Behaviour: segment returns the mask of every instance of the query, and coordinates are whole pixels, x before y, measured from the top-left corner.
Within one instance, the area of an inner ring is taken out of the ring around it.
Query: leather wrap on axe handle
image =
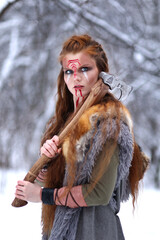
[[[80,117],[86,109],[90,107],[104,97],[107,92],[108,92],[109,86],[104,84],[102,80],[103,79],[101,79],[96,82],[91,90],[91,91],[86,100],[77,113],[71,121],[60,134],[59,137],[59,144],[60,146],[63,142],[65,138],[78,121]],[[46,164],[50,162],[52,160],[43,154],[36,162],[29,171],[25,177],[24,180],[33,183],[37,177],[39,173],[44,166]],[[21,200],[17,198],[15,198],[12,203],[12,206],[17,207],[21,207],[26,205],[27,203],[27,201]]]

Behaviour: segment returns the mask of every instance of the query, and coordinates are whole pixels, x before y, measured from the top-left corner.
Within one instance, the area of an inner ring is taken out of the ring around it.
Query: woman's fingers
[[[39,185],[31,183],[27,181],[18,181],[17,184],[16,189],[15,196],[20,199],[33,202],[40,202],[41,200],[40,195],[41,187]]]
[[[55,149],[57,148],[51,145],[47,142],[45,143],[44,144],[41,148],[41,155],[44,154],[49,157],[54,157],[56,153],[57,150]]]
[[[53,143],[54,141],[57,146],[59,145],[59,137],[56,135],[54,135],[52,139]]]
[[[42,145],[40,152],[41,150],[41,156],[43,154],[50,158],[52,158],[52,155],[47,151],[49,150],[46,150]]]
[[[52,156],[53,154],[54,156],[56,152],[56,148],[57,147],[53,146],[47,142],[43,145],[44,149],[45,150]]]
[[[58,150],[58,148],[55,142],[51,139],[52,140],[47,140],[45,144],[46,144],[45,147],[48,151],[52,153],[55,152],[55,154]]]
[[[55,156],[56,154],[61,152],[61,150],[62,149],[58,148],[59,141],[59,137],[55,135],[53,138],[46,141],[41,148],[41,155],[44,154],[49,157],[51,158]]]
[[[24,190],[23,192],[24,188],[24,184],[23,181],[18,181],[16,187],[16,189],[15,196],[20,199],[24,200]]]

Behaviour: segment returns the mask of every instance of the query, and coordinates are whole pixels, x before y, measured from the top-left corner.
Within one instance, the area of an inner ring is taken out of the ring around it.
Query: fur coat
[[[118,110],[113,102],[107,102],[107,103],[95,105],[85,111],[79,120],[77,125],[67,137],[63,145],[63,153],[66,163],[65,175],[63,182],[64,187],[67,183],[68,169],[71,155],[76,161],[76,173],[79,177],[75,180],[74,185],[79,185],[89,183],[90,181],[93,169],[98,156],[107,141],[111,141],[115,142],[119,149],[119,163],[116,182],[112,196],[108,204],[103,206],[81,207],[73,209],[65,206],[57,206],[53,226],[51,232],[48,237],[46,233],[44,233],[43,240],[88,240],[92,239],[93,240],[103,239],[110,240],[123,240],[124,237],[119,218],[118,218],[117,213],[119,212],[120,202],[125,201],[128,199],[131,192],[129,181],[129,173],[133,158],[135,147],[133,132],[133,127],[131,117],[127,109],[121,104]],[[140,174],[139,179],[141,178],[146,167],[146,161],[144,161],[144,168]],[[142,159],[142,155],[140,151],[136,154]],[[50,187],[48,182],[45,187]],[[107,153],[108,155],[113,153]]]

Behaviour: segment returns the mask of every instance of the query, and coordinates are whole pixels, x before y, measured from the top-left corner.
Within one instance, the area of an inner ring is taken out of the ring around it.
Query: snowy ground
[[[14,194],[16,182],[19,179],[23,179],[25,174],[25,173],[21,171],[16,173],[12,171],[6,172],[0,171],[0,225],[1,229],[0,234],[0,239],[6,240],[11,239],[22,240],[26,240],[30,239],[39,240],[41,239],[41,226],[40,222],[41,212],[41,204],[33,204],[29,203],[27,206],[20,208],[12,208],[11,203],[14,198]],[[144,189],[140,194],[137,206],[133,215],[132,210],[132,205],[131,200],[121,206],[121,210],[119,215],[120,217],[126,239],[127,240],[160,240],[159,212],[160,214],[160,192],[153,189],[148,189],[144,188]]]

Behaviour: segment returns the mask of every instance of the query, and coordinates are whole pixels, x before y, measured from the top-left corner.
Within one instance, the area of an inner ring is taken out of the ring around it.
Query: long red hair
[[[64,79],[64,74],[62,68],[61,69],[58,78],[58,99],[56,105],[55,113],[53,117],[49,121],[44,135],[41,142],[41,146],[48,139],[52,138],[54,135],[58,135],[63,128],[66,124],[74,114],[74,109],[73,98],[66,85]],[[78,36],[73,36],[66,41],[63,45],[59,58],[60,64],[67,53],[76,53],[81,51],[85,51],[91,57],[95,60],[99,73],[102,71],[109,73],[108,60],[104,51],[101,45],[97,42],[87,35],[82,35]],[[135,201],[137,196],[139,180],[143,177],[143,161],[138,155],[139,149],[136,144],[135,147],[133,156],[132,165],[130,168],[129,181],[130,181],[131,193],[133,197],[133,204]],[[48,176],[53,176],[48,178],[48,185],[45,187],[61,187],[63,182],[64,173],[65,165],[65,160],[61,154],[58,158],[53,160],[48,170]],[[54,217],[54,211],[56,207],[50,206],[44,206],[42,213],[42,219],[44,226],[44,233],[51,230]],[[114,105],[118,116],[120,116],[119,109],[122,104],[117,100],[110,94],[108,94],[101,100],[101,104],[103,102],[111,101]],[[68,184],[71,188],[74,181],[74,170],[70,172],[70,181]],[[74,166],[74,160],[71,155],[71,166]],[[101,170],[97,178],[98,180],[102,174]],[[119,127],[119,122],[120,118],[117,118],[117,124]],[[52,175],[52,170],[54,172]]]

